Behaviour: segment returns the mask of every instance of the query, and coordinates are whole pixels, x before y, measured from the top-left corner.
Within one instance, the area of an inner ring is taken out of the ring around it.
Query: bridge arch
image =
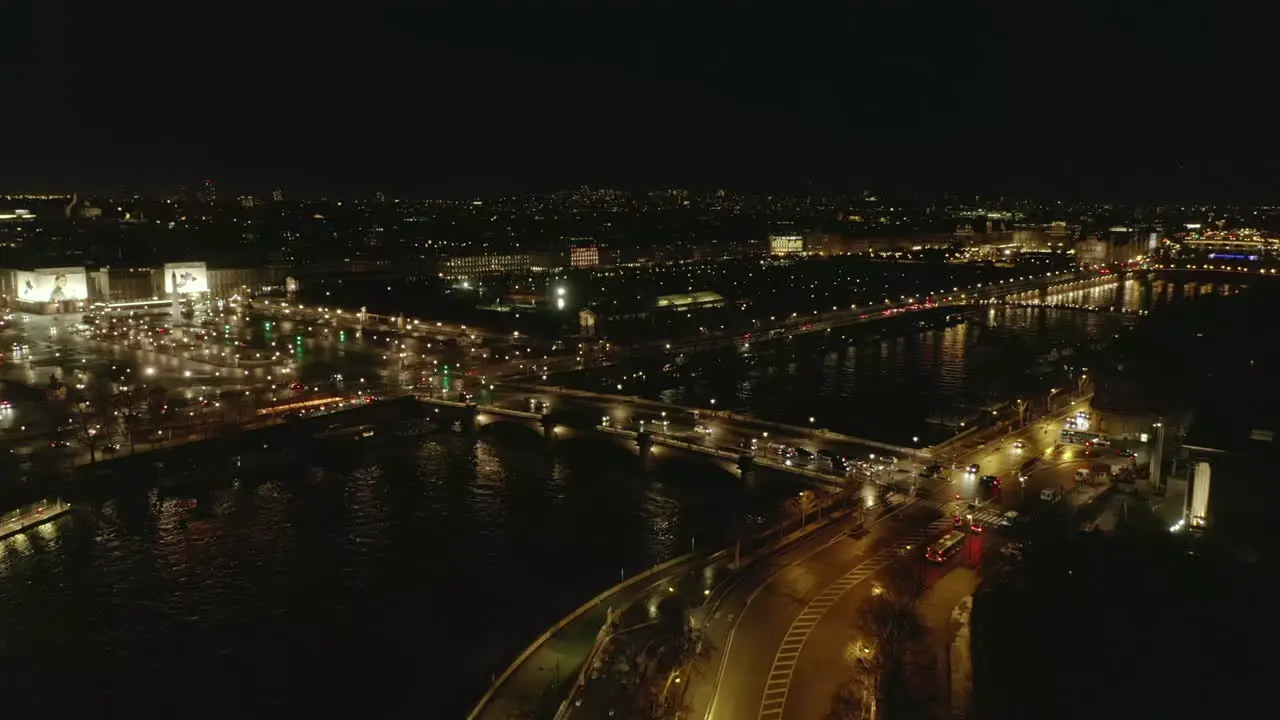
[[[556,443],[556,451],[568,454],[583,452],[588,453],[620,462],[635,462],[639,455],[638,446],[634,439],[630,438],[591,432],[576,431],[563,433],[565,437]]]
[[[693,481],[731,484],[738,487],[742,484],[741,474],[735,461],[724,459],[686,450],[656,444],[650,449],[649,470],[674,483],[679,484]]]
[[[478,434],[496,439],[504,438],[521,439],[526,440],[530,437],[543,438],[543,431],[536,421],[491,414],[479,413],[476,418],[476,430]]]

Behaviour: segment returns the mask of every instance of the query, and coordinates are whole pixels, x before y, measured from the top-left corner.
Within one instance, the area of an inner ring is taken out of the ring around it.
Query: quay
[[[60,500],[44,500],[7,513],[0,518],[0,540],[21,533],[62,516],[70,511],[71,505]]]

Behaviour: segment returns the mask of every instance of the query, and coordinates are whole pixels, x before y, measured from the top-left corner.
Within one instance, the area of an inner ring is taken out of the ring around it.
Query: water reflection
[[[441,718],[461,716],[494,674],[547,625],[620,578],[691,549],[725,546],[754,518],[771,517],[798,486],[763,472],[748,486],[720,464],[660,453],[647,473],[624,444],[569,435],[551,448],[533,433],[509,427],[474,438],[451,433],[416,439],[400,438],[254,470],[189,491],[155,489],[110,499],[77,515],[0,542],[0,647],[9,649],[0,671],[25,693],[9,700],[11,709],[70,684],[85,702],[108,705],[118,689],[145,677],[148,691],[130,699],[131,715],[170,710],[199,697],[202,711],[235,712],[238,698],[207,693],[210,686],[248,685],[264,703],[259,712],[325,711],[334,700],[386,712],[411,709],[406,683],[430,695]],[[448,648],[452,661],[443,666],[428,648]]]

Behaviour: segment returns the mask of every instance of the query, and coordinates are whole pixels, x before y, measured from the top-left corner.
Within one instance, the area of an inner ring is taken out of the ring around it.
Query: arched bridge
[[[558,427],[592,432],[629,441],[634,444],[638,455],[647,461],[655,448],[668,448],[735,463],[743,476],[748,475],[753,469],[763,467],[791,474],[809,483],[829,488],[842,489],[851,481],[846,475],[790,464],[778,457],[769,457],[762,452],[691,441],[660,430],[633,430],[611,426],[603,416],[585,428],[581,422],[552,413],[539,413],[499,406],[459,402],[419,395],[418,400],[445,412],[471,432],[496,421],[511,420],[533,424],[549,439],[555,439]],[[928,453],[905,448],[897,448],[902,455],[924,458]]]

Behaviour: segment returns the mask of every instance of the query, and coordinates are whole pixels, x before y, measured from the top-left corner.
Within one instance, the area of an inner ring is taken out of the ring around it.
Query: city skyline
[[[543,190],[580,185],[735,187],[767,190],[840,189],[872,185],[912,192],[955,190],[994,193],[1157,195],[1165,194],[1268,195],[1275,158],[1249,119],[1254,46],[1223,20],[1110,9],[1033,11],[999,3],[969,3],[920,14],[863,7],[822,17],[734,12],[628,13],[406,11],[366,8],[340,16],[262,11],[206,17],[180,10],[169,20],[181,32],[149,33],[147,18],[90,10],[70,17],[33,9],[5,52],[13,112],[0,121],[13,143],[0,176],[0,191],[159,192],[211,178],[241,194],[267,193],[280,186],[302,195],[419,195]],[[1230,41],[1232,52],[1206,57],[1181,43],[1186,36],[1205,46]]]

